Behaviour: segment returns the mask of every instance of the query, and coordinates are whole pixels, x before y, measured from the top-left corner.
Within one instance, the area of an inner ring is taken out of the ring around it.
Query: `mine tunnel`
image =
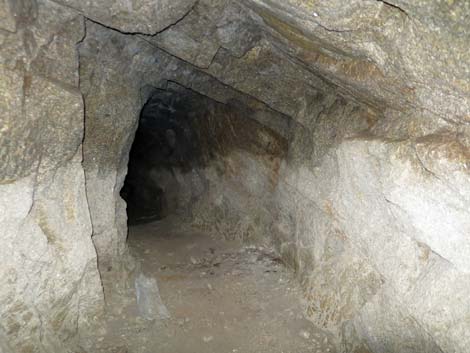
[[[160,220],[172,213],[176,213],[182,209],[182,200],[178,199],[182,187],[176,174],[181,175],[196,168],[200,162],[201,156],[200,147],[193,127],[195,115],[191,105],[191,97],[187,94],[162,90],[158,90],[152,94],[141,110],[137,130],[130,152],[127,175],[121,193],[121,195],[127,204],[128,223],[132,224],[154,220]]]
[[[0,3],[0,353],[264,353],[468,353],[470,322],[470,72],[470,9],[467,1],[355,0],[141,0],[137,1],[9,0]]]

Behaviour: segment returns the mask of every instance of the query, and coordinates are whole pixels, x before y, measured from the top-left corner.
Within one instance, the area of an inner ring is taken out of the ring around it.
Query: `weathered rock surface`
[[[77,325],[83,328],[92,324],[102,307],[102,289],[96,262],[96,253],[91,240],[91,227],[84,189],[84,176],[81,164],[81,157],[79,153],[73,160],[55,171],[27,177],[1,186],[2,204],[1,220],[3,241],[1,278],[5,281],[0,294],[2,327],[7,336],[6,344],[11,345],[13,351],[33,351],[44,352],[65,350],[64,344],[72,346],[76,343]]]
[[[119,195],[127,170],[128,156],[141,108],[150,96],[153,88],[167,88],[170,82],[178,82],[184,86],[208,96],[218,102],[227,103],[238,101],[245,103],[255,119],[265,122],[271,129],[286,134],[287,118],[273,111],[266,106],[218,82],[202,71],[198,71],[192,66],[169,55],[142,39],[131,37],[114,32],[93,23],[87,23],[87,36],[80,49],[81,67],[81,87],[84,94],[86,109],[86,131],[84,147],[84,166],[87,177],[87,186],[92,220],[94,224],[94,241],[97,248],[100,261],[104,261],[107,266],[112,266],[113,259],[119,259],[125,251],[126,228],[125,223],[125,208]],[[113,194],[102,195],[100,190],[113,190]],[[106,63],[105,70],[95,69]],[[114,59],[119,54],[120,61]]]
[[[470,59],[464,38],[468,37],[470,29],[468,22],[469,4],[464,2],[437,2],[430,6],[426,1],[351,1],[282,1],[248,0],[244,2],[258,14],[272,36],[281,42],[284,50],[320,75],[358,98],[388,106],[423,110],[455,122],[468,122],[469,102],[469,73],[464,62],[468,63]]]
[[[54,0],[54,1],[78,12],[82,14],[86,17],[94,21],[122,32],[129,33],[155,34],[176,23],[188,13],[193,7],[197,0],[180,0],[176,1],[168,0],[159,0],[155,1],[143,0],[139,0],[99,1],[99,2],[88,0],[84,1],[80,0]]]
[[[304,288],[310,320],[334,333],[343,352],[466,352],[468,347],[470,224],[470,55],[468,49],[470,4],[464,1],[391,1],[205,0],[152,1],[0,0],[0,229],[0,260],[0,349],[7,352],[65,352],[77,344],[77,334],[103,307],[100,275],[114,268],[118,273],[126,255],[126,207],[119,194],[127,172],[128,156],[142,106],[156,89],[203,95],[201,107],[193,106],[201,118],[195,129],[211,136],[202,145],[208,159],[197,175],[180,173],[178,183],[205,191],[195,201],[190,188],[182,189],[181,199],[189,203],[194,223],[228,237],[266,237],[275,244],[284,261],[295,269]]]
[[[48,1],[16,1],[2,4],[2,28],[8,31],[1,34],[2,48],[0,52],[1,87],[0,120],[0,224],[1,258],[0,313],[1,349],[5,352],[67,352],[78,343],[77,331],[92,323],[102,310],[103,300],[102,289],[96,262],[96,253],[91,240],[91,226],[85,191],[85,181],[82,165],[81,143],[83,136],[83,102],[78,86],[78,63],[75,45],[83,36],[83,19],[74,12]]]

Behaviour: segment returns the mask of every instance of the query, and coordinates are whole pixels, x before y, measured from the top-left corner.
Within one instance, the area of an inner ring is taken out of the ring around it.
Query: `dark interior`
[[[164,90],[155,90],[142,109],[139,120],[139,124],[131,150],[127,175],[121,195],[127,203],[129,225],[162,219],[178,209],[178,193],[179,185],[175,175],[175,170],[183,172],[192,169],[198,158],[197,138],[193,130],[191,120],[195,116],[191,112],[190,98],[186,94]]]

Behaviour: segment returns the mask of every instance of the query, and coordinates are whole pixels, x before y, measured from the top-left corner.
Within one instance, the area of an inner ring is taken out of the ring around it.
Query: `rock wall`
[[[86,186],[93,229],[93,241],[97,250],[100,267],[104,274],[114,267],[119,271],[122,259],[126,253],[126,244],[127,230],[125,205],[119,195],[127,171],[128,155],[136,128],[142,102],[139,89],[139,76],[128,70],[128,60],[132,62],[132,57],[126,56],[126,52],[120,53],[120,47],[113,42],[112,35],[94,28],[102,27],[87,21],[87,37],[80,46],[80,84],[85,103],[85,130],[83,156],[83,165],[87,181]],[[100,54],[98,47],[110,58],[118,56],[119,60],[106,61]]]
[[[287,10],[278,16],[254,6],[252,27],[245,27],[246,46],[236,45],[238,36],[222,36],[220,27],[209,22],[199,29],[195,23],[205,10],[232,16],[237,5],[219,3],[220,7],[212,7],[202,1],[192,12],[168,32],[136,40],[117,34],[124,48],[132,48],[140,40],[137,58],[129,66],[143,71],[141,86],[166,87],[171,80],[224,103],[236,97],[249,107],[256,105],[250,96],[264,103],[267,113],[251,112],[254,119],[278,129],[289,142],[288,155],[279,162],[276,180],[269,190],[254,186],[269,185],[262,170],[263,158],[232,152],[219,160],[225,168],[222,177],[208,167],[204,172],[216,191],[207,193],[194,209],[194,221],[206,229],[232,237],[247,234],[266,234],[275,243],[286,262],[297,270],[309,303],[308,314],[312,321],[335,332],[344,351],[396,352],[439,351],[463,351],[466,344],[460,330],[465,326],[461,300],[446,299],[449,292],[465,293],[466,268],[465,263],[468,210],[468,129],[461,114],[447,115],[433,99],[423,100],[427,87],[409,89],[410,79],[400,81],[382,67],[362,59],[343,46],[332,54],[332,44],[326,48],[327,36],[346,36],[317,26],[324,38],[306,43],[311,34],[281,19],[293,11]],[[380,20],[391,21],[391,28],[406,17],[401,10],[383,3],[371,5]],[[200,33],[207,46],[194,46],[194,33]],[[254,36],[256,25],[266,29],[265,36]],[[190,62],[182,62],[160,50],[158,46]],[[449,278],[444,287],[437,284],[441,276]],[[414,21],[413,25],[424,31],[423,23]],[[273,119],[276,110],[286,118]],[[235,20],[231,28],[238,28],[240,22]],[[242,216],[256,214],[255,218]]]
[[[83,101],[78,85],[78,57],[75,45],[84,37],[84,19],[73,11],[46,0],[1,2],[0,40],[3,46],[0,52],[0,146],[0,257],[2,265],[0,269],[0,350],[5,353],[16,352],[69,352],[78,342],[78,331],[93,323],[102,310],[103,296],[94,247],[91,238],[92,231],[85,190],[85,178],[81,164],[82,158],[81,142],[83,137]]]
[[[199,71],[193,66],[166,53],[140,37],[126,35],[87,21],[87,35],[80,47],[80,58],[81,88],[84,96],[86,109],[84,149],[84,163],[91,216],[94,225],[93,238],[100,262],[107,268],[115,266],[114,260],[121,261],[121,256],[127,252],[125,243],[127,234],[125,206],[119,194],[127,171],[128,156],[137,126],[140,111],[155,89],[166,89],[171,86],[190,89],[223,105],[232,102],[240,102],[249,109],[253,119],[262,122],[275,131],[284,131],[288,118],[274,111],[264,104],[222,84],[203,71]],[[104,196],[100,190],[113,190]]]
[[[181,203],[185,207],[193,225],[215,236],[227,239],[239,239],[245,241],[258,241],[264,239],[273,220],[270,211],[273,201],[273,193],[278,183],[280,165],[287,155],[287,130],[278,132],[254,119],[256,111],[238,102],[222,104],[183,88],[184,92],[192,102],[191,106],[192,116],[190,122],[198,148],[198,158],[190,170],[180,170],[177,175],[180,181],[183,199]],[[264,112],[271,120],[288,126],[287,118],[268,110]]]
[[[469,291],[464,289],[468,276],[465,266],[465,238],[469,225],[467,192],[469,179],[468,170],[468,150],[455,135],[436,134],[410,139],[392,139],[386,136],[373,135],[368,131],[349,135],[330,148],[322,158],[310,162],[297,156],[298,151],[304,152],[307,145],[304,141],[291,147],[292,159],[282,171],[277,201],[279,218],[273,229],[280,250],[297,270],[306,291],[306,297],[309,302],[308,315],[317,324],[338,333],[344,351],[397,352],[438,352],[465,351],[466,340],[461,335],[465,322],[461,299],[450,299],[449,292]],[[440,279],[448,278],[444,286],[440,286]]]
[[[141,108],[155,88],[166,89],[176,83],[221,104],[200,128],[226,144],[202,170],[210,186],[193,209],[194,223],[230,237],[258,237],[263,234],[276,246],[286,263],[295,269],[304,287],[311,321],[334,332],[343,352],[466,352],[468,346],[469,270],[470,136],[469,7],[468,2],[388,1],[207,0],[86,2],[70,0],[0,1],[0,120],[0,199],[1,257],[0,326],[1,349],[7,352],[66,352],[76,346],[80,330],[92,322],[104,305],[100,276],[114,269],[119,273],[127,251],[125,205],[119,195],[126,172],[128,156]],[[236,105],[242,112],[229,116],[223,106]],[[228,135],[217,127],[219,117],[224,116],[222,127],[234,127]]]

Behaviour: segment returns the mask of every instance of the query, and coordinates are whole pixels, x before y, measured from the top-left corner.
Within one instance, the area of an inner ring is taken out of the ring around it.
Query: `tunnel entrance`
[[[176,353],[269,352],[468,353],[470,342],[470,174],[470,1],[352,0],[140,0],[136,1],[2,0],[0,12],[0,352]],[[304,299],[305,308],[295,309],[300,297]]]
[[[287,141],[284,135],[288,133],[284,120],[278,124],[278,131],[260,122],[261,119],[276,121],[271,112],[256,110],[236,100],[221,103],[173,82],[168,82],[167,89],[154,89],[141,109],[138,128],[130,151],[128,169],[121,195],[127,204],[128,223],[132,225],[164,219],[170,215],[174,215],[211,232],[216,230],[222,238],[231,239],[261,238],[265,236],[265,225],[271,223],[269,205],[278,181],[280,164],[287,154]]]
[[[157,322],[159,328],[150,334],[143,329],[138,335],[132,334],[140,322],[127,319],[122,330],[126,346],[131,348],[140,347],[143,341],[152,351],[173,352],[264,352],[266,348],[274,352],[289,351],[308,352],[310,343],[304,337],[316,335],[322,337],[321,348],[325,351],[332,351],[333,347],[326,332],[314,327],[302,315],[302,306],[299,300],[301,289],[294,281],[292,274],[265,238],[272,213],[269,209],[277,181],[280,163],[286,154],[286,141],[281,135],[254,119],[254,111],[236,101],[223,104],[184,88],[155,90],[142,108],[134,141],[130,153],[128,172],[121,194],[127,203],[129,230],[128,247],[141,268],[133,283],[137,302],[126,307],[136,317]],[[260,337],[273,337],[267,342],[258,339]]]
[[[170,214],[174,214],[182,211],[184,200],[180,197],[183,190],[181,176],[193,170],[200,162],[200,150],[197,137],[193,128],[194,111],[192,113],[192,97],[188,94],[166,90],[155,90],[143,107],[140,114],[138,127],[130,153],[127,176],[120,194],[127,203],[128,221],[130,225],[149,222],[162,219]]]

